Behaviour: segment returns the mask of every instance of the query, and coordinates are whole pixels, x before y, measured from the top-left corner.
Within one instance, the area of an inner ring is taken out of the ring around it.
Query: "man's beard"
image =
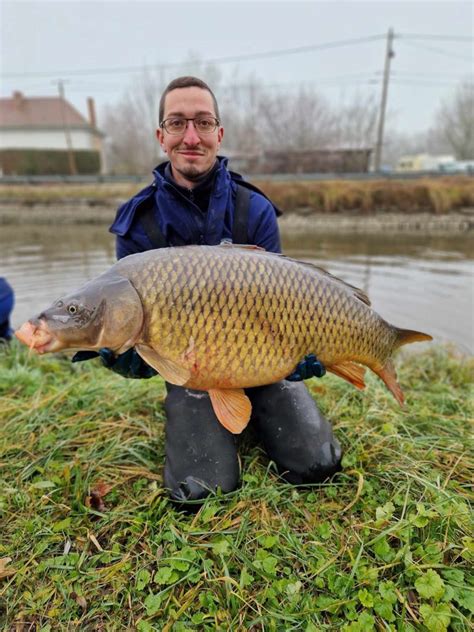
[[[188,180],[194,182],[198,182],[206,176],[209,170],[207,170],[204,172],[200,170],[194,165],[190,165],[182,169],[177,169],[175,170]]]
[[[184,177],[191,182],[195,183],[199,183],[205,180],[210,173],[213,169],[216,163],[215,160],[210,167],[204,171],[199,169],[194,165],[189,165],[181,169],[177,169],[175,166],[176,171]]]

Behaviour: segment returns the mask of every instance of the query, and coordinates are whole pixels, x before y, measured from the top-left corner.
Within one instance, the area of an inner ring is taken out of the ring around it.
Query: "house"
[[[52,97],[27,97],[17,90],[11,98],[0,98],[0,170],[4,175],[25,174],[73,174],[100,173],[104,172],[103,147],[103,140],[105,136],[97,127],[94,101],[91,97],[87,100],[88,112],[88,120],[81,114],[66,100],[58,96]]]

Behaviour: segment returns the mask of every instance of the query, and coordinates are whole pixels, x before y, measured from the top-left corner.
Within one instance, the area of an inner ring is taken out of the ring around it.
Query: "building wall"
[[[30,131],[16,130],[0,130],[0,148],[5,149],[67,149],[65,134],[63,130],[34,130]],[[101,146],[101,140],[86,130],[71,130],[70,133],[73,150],[98,150],[98,141]]]

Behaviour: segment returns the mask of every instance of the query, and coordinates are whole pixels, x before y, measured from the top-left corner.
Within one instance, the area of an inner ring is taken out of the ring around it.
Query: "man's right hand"
[[[79,351],[72,357],[72,362],[80,362],[95,358],[100,356],[103,366],[124,377],[135,379],[147,379],[157,375],[157,371],[152,367],[147,364],[133,348],[130,349],[124,353],[117,356],[110,348],[100,348],[98,352],[92,351]]]

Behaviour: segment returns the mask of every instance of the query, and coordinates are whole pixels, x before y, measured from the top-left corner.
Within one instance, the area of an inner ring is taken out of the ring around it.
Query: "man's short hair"
[[[189,76],[182,76],[171,81],[165,89],[161,96],[159,104],[159,125],[163,121],[165,106],[165,99],[167,94],[173,90],[180,88],[197,87],[208,91],[211,95],[214,106],[216,118],[220,120],[219,110],[216,98],[210,87],[203,81],[197,77]]]

